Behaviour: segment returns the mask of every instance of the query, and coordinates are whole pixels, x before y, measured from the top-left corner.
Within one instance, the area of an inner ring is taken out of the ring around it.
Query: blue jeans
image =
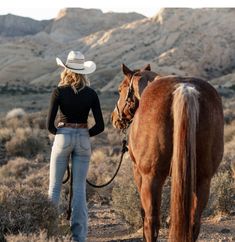
[[[68,160],[71,154],[72,161],[73,187],[72,206],[72,211],[70,225],[71,225],[72,237],[74,241],[85,242],[87,236],[88,228],[88,214],[86,200],[86,178],[89,166],[89,162],[91,154],[91,147],[89,134],[88,129],[78,128],[79,129],[69,128],[58,128],[57,134],[56,134],[52,149],[50,163],[50,172],[49,193],[49,197],[56,206],[58,206],[63,178],[66,170]]]

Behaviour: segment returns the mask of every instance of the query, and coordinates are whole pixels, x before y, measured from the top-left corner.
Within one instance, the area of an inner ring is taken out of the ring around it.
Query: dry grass
[[[49,182],[49,164],[43,164],[42,166],[35,166],[35,168],[37,167],[37,169],[33,170],[21,181],[23,184],[27,184],[29,186],[33,188],[34,187],[40,187],[41,191],[45,194],[47,194]]]
[[[5,147],[6,155],[9,158],[17,156],[23,156],[21,157],[31,158],[42,152],[48,152],[50,143],[48,136],[48,132],[45,129],[45,117],[43,113],[39,113],[35,114],[26,114],[23,116],[13,116],[7,119],[4,118],[0,120],[0,140],[3,146]]]
[[[0,207],[1,233],[7,234],[7,239],[12,242],[21,241],[40,242],[69,241],[69,225],[65,218],[65,214],[68,202],[65,197],[68,197],[69,184],[65,185],[62,190],[60,209],[61,215],[58,217],[54,208],[47,199],[47,194],[49,179],[49,166],[50,144],[48,137],[48,133],[45,129],[45,113],[36,113],[19,117],[15,117],[8,120],[4,119],[0,120],[0,140],[6,148],[9,158],[8,163],[0,168],[0,174],[1,178],[0,185]],[[101,190],[99,197],[96,196],[97,192],[87,185],[88,202],[90,206],[99,199],[108,204],[112,204],[115,211],[121,214],[125,220],[131,224],[133,229],[138,228],[142,226],[142,221],[140,213],[140,202],[139,195],[133,180],[132,163],[127,154],[125,156],[122,167],[115,181],[105,191],[105,195]],[[212,214],[217,214],[223,212],[229,213],[232,209],[233,201],[232,195],[233,183],[231,168],[231,164],[235,161],[235,121],[233,121],[233,112],[228,112],[227,116],[228,122],[225,127],[225,152],[223,162],[220,167],[217,175],[213,178],[211,188],[211,195],[205,216]],[[102,134],[92,139],[92,145],[93,149],[88,178],[95,183],[100,184],[108,181],[115,171],[119,158],[121,143],[121,137],[120,132],[112,128],[109,119],[110,113],[105,113],[108,126]],[[167,226],[166,221],[169,212],[170,190],[170,179],[168,179],[164,187],[162,198],[161,217],[162,225]],[[23,157],[14,157],[19,155]]]
[[[160,216],[161,226],[164,227],[164,228],[169,226],[170,208],[170,201],[171,185],[171,181],[170,177],[168,177],[165,182],[164,187],[163,185],[162,197],[161,208],[161,212]]]
[[[229,124],[225,125],[224,132],[224,139],[225,143],[227,143],[231,141],[235,135],[235,121],[234,121]]]
[[[14,133],[13,129],[8,128],[4,127],[5,128],[1,128],[0,131],[0,139],[2,143],[5,143],[10,140],[13,135],[13,131]]]
[[[224,141],[225,139],[224,154],[223,161],[220,167],[219,171],[227,172],[228,171],[231,169],[233,173],[232,177],[235,173],[233,172],[234,170],[233,165],[235,162],[235,120],[228,125],[225,126],[225,130]]]
[[[14,130],[21,127],[22,128],[29,127],[34,128],[45,129],[46,127],[46,112],[44,111],[45,112],[28,113],[24,113],[24,115],[12,115],[9,117],[8,118],[6,114],[6,117],[1,119],[0,121],[1,127],[3,127],[10,128]]]
[[[23,180],[32,173],[32,171],[38,170],[41,166],[42,168],[42,164],[39,164],[31,160],[28,160],[24,158],[20,157],[7,161],[9,162],[1,167],[0,168],[0,177],[3,179],[7,179],[10,177],[11,179],[15,179],[17,181],[21,181]]]
[[[234,175],[233,166],[235,159],[235,121],[233,121],[226,125],[225,128],[224,138],[225,142],[224,151],[224,155],[223,160],[219,167],[218,172],[212,179],[211,184],[210,198],[205,214],[210,214],[217,215],[215,214],[225,213],[229,214],[229,213],[234,211]]]
[[[48,235],[54,235],[58,232],[57,229],[58,218],[56,209],[44,194],[42,193],[40,188],[30,188],[29,186],[25,185],[12,184],[11,187],[4,185],[0,185],[0,212],[1,228],[1,232],[5,234],[17,234],[20,232],[26,234],[38,232],[41,230],[45,230]]]
[[[116,212],[118,212],[125,220],[127,222],[131,225],[133,229],[137,229],[141,227],[142,225],[141,211],[141,207],[140,198],[133,178],[132,171],[131,163],[130,159],[124,159],[122,169],[121,167],[120,173],[116,180],[112,193],[112,204]]]
[[[11,110],[6,114],[6,119],[8,120],[14,118],[20,118],[26,116],[26,112],[21,108],[15,108]]]
[[[109,153],[109,149],[102,148],[98,148],[98,149],[93,150],[91,159],[90,163],[89,174],[89,179],[98,184],[104,183],[108,181],[112,176],[114,173],[116,169],[117,164],[118,166],[119,157],[113,157],[109,156],[108,151]]]
[[[6,142],[6,149],[8,157],[17,156],[21,156],[26,157],[28,158],[33,157],[43,150],[45,141],[42,137],[41,139],[41,133],[39,129],[23,128],[17,128],[14,133],[14,134],[10,140]]]
[[[17,235],[10,235],[6,236],[7,241],[12,242],[69,242],[71,241],[69,237],[71,236],[64,236],[60,238],[59,238],[56,236],[48,237],[46,231],[40,231],[40,233],[35,233],[27,235],[21,233]]]
[[[220,214],[229,214],[233,211],[234,207],[234,182],[232,178],[230,170],[225,172],[220,172],[213,177],[211,184],[211,193],[209,203],[208,202],[207,214],[211,214],[215,215]]]

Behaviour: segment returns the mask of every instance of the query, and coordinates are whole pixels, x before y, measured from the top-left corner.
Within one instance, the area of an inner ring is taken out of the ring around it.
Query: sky
[[[8,14],[9,13],[21,16],[29,17],[40,20],[45,19],[50,19],[56,17],[60,9],[68,7],[92,8],[96,8],[100,9],[104,12],[137,12],[149,17],[156,15],[160,8],[167,7],[188,7],[192,8],[213,7],[235,7],[235,0],[39,0],[35,1],[31,0],[7,0],[5,1],[1,1],[0,6],[0,15]]]

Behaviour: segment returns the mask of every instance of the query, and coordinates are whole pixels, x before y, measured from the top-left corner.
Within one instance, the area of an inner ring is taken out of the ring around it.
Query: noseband
[[[116,107],[118,114],[119,120],[126,125],[125,129],[126,128],[129,126],[133,119],[135,113],[136,107],[136,103],[134,99],[133,79],[135,76],[135,74],[134,74],[131,79],[128,89],[127,94],[125,100],[125,104],[121,111],[120,110],[118,107],[117,103],[116,106]],[[126,120],[124,116],[123,118],[123,114],[126,107],[128,107],[129,112],[132,117],[130,120]],[[134,104],[134,111],[132,105],[132,104]]]

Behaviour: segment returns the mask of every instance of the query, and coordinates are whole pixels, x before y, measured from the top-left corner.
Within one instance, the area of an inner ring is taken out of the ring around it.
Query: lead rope
[[[128,151],[127,142],[127,133],[125,128],[123,131],[123,132],[125,135],[125,137],[122,142],[122,147],[120,159],[119,164],[112,178],[107,182],[103,184],[99,185],[94,184],[87,179],[86,180],[87,183],[91,186],[95,188],[102,188],[109,185],[115,178],[118,173],[119,170],[121,166],[124,154]],[[67,220],[70,220],[71,214],[71,205],[73,189],[72,190],[72,186],[73,178],[72,169],[70,173],[69,163],[68,161],[67,170],[67,176],[65,180],[63,180],[63,184],[67,183],[69,179],[70,179],[70,186],[69,203],[69,207],[67,211]],[[71,177],[71,180],[70,178]]]

